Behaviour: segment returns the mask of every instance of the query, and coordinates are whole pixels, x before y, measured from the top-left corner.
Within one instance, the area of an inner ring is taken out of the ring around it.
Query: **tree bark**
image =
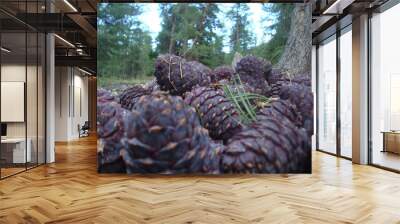
[[[240,20],[239,15],[239,11],[237,8],[236,11],[237,9],[236,14],[236,27],[235,42],[235,47],[236,49],[234,50],[238,51],[239,43],[239,34],[240,30],[239,32],[240,27],[239,24]]]
[[[297,4],[294,9],[292,15],[291,26],[288,38],[284,51],[277,66],[280,69],[286,72],[290,75],[293,75],[303,73],[307,73],[311,74],[311,55],[312,47],[311,18],[311,7],[310,3],[306,3],[302,4]]]
[[[174,39],[175,27],[175,16],[173,16],[172,21],[172,26],[170,34],[169,50],[169,54],[173,54],[173,49],[175,41]]]

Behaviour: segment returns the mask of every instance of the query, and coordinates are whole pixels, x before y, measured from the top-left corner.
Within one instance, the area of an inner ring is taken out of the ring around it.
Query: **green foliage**
[[[157,38],[158,44],[157,48],[159,53],[169,53],[178,55],[182,55],[189,47],[189,40],[194,38],[196,30],[195,29],[196,19],[199,13],[193,4],[161,4],[160,6],[162,21],[162,29]]]
[[[114,3],[101,3],[98,9],[98,70],[99,78],[107,81],[100,83],[107,83],[113,81],[113,76],[116,81],[137,79],[142,80],[147,80],[153,75],[155,58],[160,54],[170,53],[182,56],[190,60],[196,60],[212,68],[225,64],[230,64],[236,51],[243,55],[250,54],[264,58],[274,63],[278,61],[285,47],[290,27],[293,4],[263,4],[263,10],[266,17],[262,20],[267,22],[264,27],[266,35],[272,36],[268,42],[255,46],[255,36],[251,28],[249,8],[247,4],[241,3],[233,4],[231,8],[223,10],[221,4],[211,3],[167,3],[159,4],[159,11],[161,19],[161,30],[154,40],[145,29],[138,18],[143,12],[143,4],[129,3],[124,4]],[[230,53],[224,51],[224,40],[229,40]],[[225,22],[219,18],[231,20],[232,27],[225,27]],[[226,13],[221,17],[221,13]]]
[[[125,78],[118,76],[114,76],[110,75],[108,76],[103,76],[100,78],[99,78],[97,83],[99,87],[109,87],[107,88],[113,87],[118,88],[118,86],[125,85],[129,85],[144,84],[152,80],[154,78],[151,76],[145,76],[142,78],[133,78],[135,77],[129,78]]]
[[[106,4],[99,4],[98,23],[98,69],[99,77],[110,76],[116,76],[128,79],[152,75],[154,58],[152,54],[152,40],[150,35],[142,29],[137,17],[142,13],[141,7],[136,4],[117,4],[108,3]]]
[[[256,47],[252,49],[252,53],[257,56],[262,57],[269,60],[274,64],[278,62],[285,48],[286,43],[288,36],[289,31],[290,33],[291,18],[294,7],[294,4],[263,4],[263,10],[267,16],[263,19],[268,23],[272,23],[265,26],[265,35],[270,35],[273,37],[267,43],[263,43]]]
[[[184,4],[160,4],[160,9],[162,21],[161,30],[157,37],[157,53],[160,54],[169,53],[185,57],[191,60],[197,60],[211,67],[215,67],[224,61],[223,44],[222,37],[217,35],[216,29],[223,27],[218,19],[218,14],[220,10],[217,4],[213,3],[186,3]]]
[[[227,16],[233,23],[232,29],[229,36],[231,52],[238,52],[244,54],[248,53],[252,43],[254,43],[254,35],[250,31],[250,22],[248,18],[250,16],[249,9],[248,5],[244,3],[238,3],[233,5],[231,9],[227,12]]]

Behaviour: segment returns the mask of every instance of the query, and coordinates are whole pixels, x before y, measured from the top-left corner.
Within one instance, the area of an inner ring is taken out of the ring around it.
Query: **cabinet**
[[[382,132],[383,134],[383,152],[390,152],[400,154],[400,132]]]

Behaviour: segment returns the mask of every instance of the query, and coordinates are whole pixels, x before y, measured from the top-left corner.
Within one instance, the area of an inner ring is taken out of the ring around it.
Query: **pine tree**
[[[293,4],[286,4],[284,3],[276,4],[264,3],[262,8],[266,16],[262,19],[266,22],[264,29],[265,30],[264,35],[269,35],[273,37],[266,43],[263,43],[253,49],[252,52],[253,54],[264,58],[270,60],[274,65],[278,62],[284,50],[287,41],[289,30],[290,32],[291,19],[294,6]]]
[[[239,52],[240,53],[247,53],[250,48],[254,42],[254,37],[250,30],[250,22],[248,18],[250,14],[248,5],[244,3],[237,3],[232,6],[232,8],[228,11],[227,16],[233,23],[233,25],[229,37],[230,43],[231,53]]]
[[[150,35],[142,29],[138,16],[142,14],[142,5],[138,4],[121,4],[105,3],[99,5],[98,22],[98,30],[99,34],[98,47],[98,60],[99,76],[105,76],[117,78],[137,78],[140,76],[151,75],[152,71],[152,60],[151,56],[152,52],[151,39]]]
[[[163,21],[161,25],[162,29],[157,38],[158,43],[158,53],[167,53],[179,55],[183,55],[188,49],[190,44],[189,42],[194,39],[196,31],[195,29],[197,20],[199,13],[196,7],[192,4],[184,4],[160,4],[161,17]]]
[[[222,24],[218,18],[218,14],[220,11],[218,4],[212,3],[200,3],[195,5],[199,13],[199,18],[197,19],[196,30],[195,36],[192,42],[192,46],[190,50],[184,55],[187,57],[194,60],[197,60],[211,67],[215,67],[219,65],[223,62],[224,55],[222,51],[223,45],[223,38],[217,34],[217,29],[222,28]]]
[[[179,55],[191,60],[197,60],[213,68],[223,61],[224,55],[222,52],[222,37],[218,36],[216,30],[222,27],[222,25],[218,18],[219,9],[218,4],[212,3],[197,3],[195,4],[189,3],[183,4],[160,4],[160,9],[162,21],[161,31],[158,35],[157,40],[158,44],[157,49],[157,54],[169,53]]]

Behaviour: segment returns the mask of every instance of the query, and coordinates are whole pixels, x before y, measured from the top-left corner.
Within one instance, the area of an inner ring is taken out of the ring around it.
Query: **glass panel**
[[[27,150],[31,151],[30,156],[31,156],[30,161],[28,159],[27,167],[29,168],[37,166],[38,154],[38,143],[37,139],[38,125],[38,120],[37,118],[38,114],[38,110],[37,106],[38,102],[37,86],[38,74],[38,35],[36,30],[27,30],[27,80],[26,84],[27,92],[26,98],[27,122]],[[38,2],[35,1],[31,2],[27,2],[26,13],[36,13],[39,11],[39,7]],[[34,17],[33,19],[38,18]]]
[[[38,150],[37,143],[37,134],[38,130],[37,117],[37,97],[38,99],[37,92],[38,66],[37,68],[38,60],[38,48],[37,50],[38,42],[38,37],[36,31],[27,33],[28,42],[27,73],[27,93],[26,97],[27,109],[27,150],[31,151],[27,166],[29,168],[37,165],[37,160],[38,156],[37,151]]]
[[[39,163],[44,163],[45,159],[45,78],[44,72],[45,58],[45,34],[38,34],[36,30],[32,30],[23,23],[16,20],[1,12],[0,17],[4,22],[0,23],[1,56],[0,62],[1,68],[1,104],[2,140],[0,146],[0,177],[2,178],[35,166]],[[26,12],[31,13],[43,13],[45,9],[45,0],[38,1],[1,1],[0,6],[15,14],[21,15]]]
[[[392,27],[397,27],[400,20],[400,3],[392,8],[380,14],[374,15],[372,19],[372,64],[371,97],[372,143],[372,163],[393,169],[400,170],[400,107],[399,103],[400,87],[400,66],[398,54],[400,51],[400,33]]]
[[[42,164],[45,163],[45,56],[46,58],[45,49],[45,34],[39,34],[38,59],[39,57],[38,70],[38,164]]]
[[[312,89],[314,101],[314,105],[316,105],[316,77],[317,73],[316,69],[317,69],[316,65],[317,65],[316,51],[316,47],[314,44],[312,47]],[[315,132],[317,123],[316,120],[316,116],[314,116],[314,120],[313,125],[314,125],[313,130],[314,128],[314,133],[312,137],[312,150],[315,150],[316,148],[316,137]],[[314,107],[314,114],[316,114],[316,107]]]
[[[332,40],[322,45],[318,49],[318,85],[319,83],[318,92],[318,105],[319,109],[318,113],[319,117],[318,128],[319,133],[318,140],[318,146],[320,150],[322,150],[333,153],[336,153],[336,41],[334,36]]]
[[[8,176],[25,170],[26,160],[30,161],[30,151],[26,152],[26,137],[25,102],[26,78],[26,32],[15,33],[1,33],[1,43],[3,48],[8,50],[1,50],[1,121],[3,127],[1,145],[1,169],[2,177]]]
[[[351,30],[341,35],[340,40],[340,70],[341,68],[340,77],[340,110],[341,132],[341,155],[347,157],[352,158],[352,34]]]

